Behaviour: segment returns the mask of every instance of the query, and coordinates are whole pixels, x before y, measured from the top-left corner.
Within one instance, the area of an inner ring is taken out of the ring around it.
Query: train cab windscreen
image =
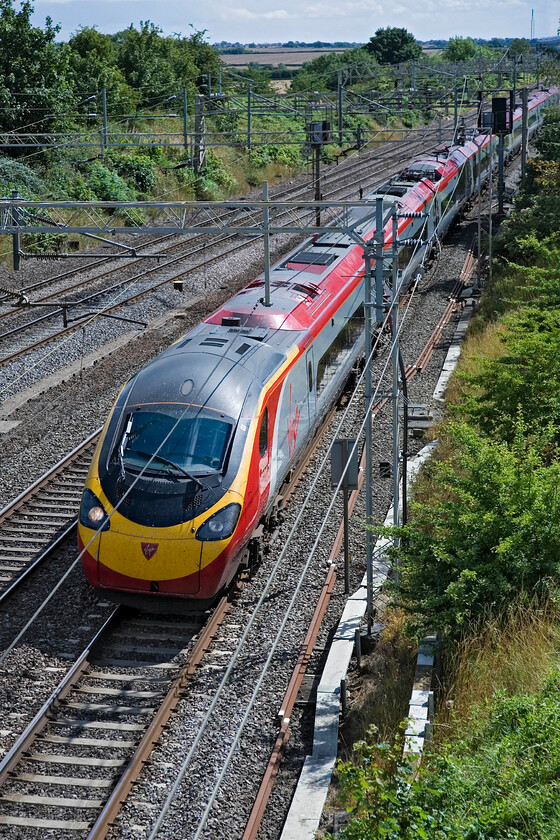
[[[200,409],[196,410],[183,404],[171,404],[143,406],[133,411],[126,418],[124,429],[117,446],[119,459],[123,469],[135,472],[157,473],[169,477],[188,477],[222,471],[234,422],[220,413]]]

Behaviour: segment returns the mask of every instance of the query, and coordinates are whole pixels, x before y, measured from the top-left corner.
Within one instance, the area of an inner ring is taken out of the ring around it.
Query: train
[[[314,235],[270,268],[270,306],[263,300],[264,276],[257,278],[130,379],[120,391],[101,434],[86,480],[79,514],[78,543],[85,575],[92,586],[121,603],[157,609],[205,608],[227,589],[240,566],[258,560],[264,528],[274,526],[281,514],[281,486],[341,392],[364,349],[364,261],[362,248],[346,235],[335,231]],[[454,146],[442,145],[413,159],[406,168],[364,198],[373,202],[381,196],[385,207],[395,203],[401,217],[398,224],[398,263],[405,276],[412,277],[489,172],[491,144],[497,144],[497,137],[481,133]],[[541,121],[543,108],[557,97],[558,90],[535,92],[528,98],[530,135]],[[374,223],[363,204],[351,212],[349,222],[361,223],[361,235],[366,241],[374,235]],[[513,114],[513,130],[504,143],[509,156],[521,146],[521,109]],[[385,247],[391,248],[391,230],[385,230]],[[421,239],[422,246],[406,244]]]

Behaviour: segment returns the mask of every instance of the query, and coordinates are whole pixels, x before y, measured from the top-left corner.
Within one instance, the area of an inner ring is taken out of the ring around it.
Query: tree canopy
[[[413,35],[404,28],[389,27],[378,29],[363,49],[374,55],[379,64],[396,64],[419,58],[422,53],[421,45],[415,39]]]
[[[209,76],[217,80],[221,62],[216,50],[205,41],[205,32],[193,32],[188,36],[165,37],[161,29],[149,21],[141,22],[138,28],[133,25],[115,35],[105,35],[93,27],[80,27],[65,44],[55,41],[60,28],[47,16],[44,28],[32,25],[33,5],[29,0],[20,0],[18,10],[16,0],[0,0],[0,130],[7,131],[33,125],[33,131],[46,131],[72,126],[72,113],[100,112],[100,102],[90,103],[106,87],[112,114],[134,114],[137,108],[152,107],[166,98],[177,95],[184,86],[192,93],[207,90]]]
[[[66,111],[72,100],[72,86],[68,77],[69,50],[67,46],[56,44],[55,39],[60,27],[53,25],[51,18],[47,17],[44,30],[31,24],[31,16],[34,10],[31,2],[22,2],[19,12],[13,8],[13,0],[0,0],[0,125],[4,132],[33,122],[35,130],[50,130],[55,123],[54,115]]]

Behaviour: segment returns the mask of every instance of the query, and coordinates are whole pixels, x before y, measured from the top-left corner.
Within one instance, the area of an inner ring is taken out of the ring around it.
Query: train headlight
[[[241,505],[237,503],[231,503],[214,514],[201,525],[196,533],[196,539],[203,541],[214,541],[226,539],[232,535],[237,524],[241,510]]]
[[[80,510],[80,523],[84,526],[97,531],[102,530],[104,531],[110,529],[110,521],[105,510],[96,495],[86,487],[83,494]]]

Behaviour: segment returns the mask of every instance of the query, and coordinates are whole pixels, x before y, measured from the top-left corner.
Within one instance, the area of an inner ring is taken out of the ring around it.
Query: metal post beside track
[[[365,435],[365,483],[366,533],[367,619],[367,634],[371,637],[373,622],[373,534],[371,530],[372,520],[372,422],[371,418],[372,398],[372,366],[371,362],[372,342],[372,321],[371,312],[373,304],[372,299],[371,264],[371,245],[367,242],[364,247],[364,280],[365,284],[364,295],[365,359],[365,410],[366,414]]]
[[[12,237],[13,270],[20,270],[21,245],[21,235],[19,232],[19,209],[17,206],[13,206],[11,215],[12,219],[12,224],[14,228],[14,232]],[[17,190],[12,190],[11,197],[14,201],[20,198]]]
[[[504,196],[505,190],[504,167],[504,134],[500,132],[498,143],[498,205],[499,213],[502,214],[504,210]]]
[[[392,388],[393,410],[393,525],[400,526],[400,434],[399,411],[400,407],[399,394],[399,306],[398,283],[398,220],[395,210],[393,210],[392,221],[392,321],[393,328],[392,333],[393,338],[392,351]]]
[[[522,136],[521,159],[521,178],[524,179],[526,172],[527,157],[528,137],[528,88],[524,87],[522,90]]]
[[[102,161],[105,155],[105,151],[107,147],[108,128],[107,105],[107,91],[105,85],[102,89],[102,113],[103,125],[102,134],[101,155]]]
[[[268,307],[271,306],[270,291],[270,244],[269,221],[269,210],[267,205],[263,209],[263,223],[264,231],[263,235],[264,251],[264,272],[265,290],[264,305]],[[269,195],[268,192],[268,181],[263,181],[263,201],[268,202]]]

